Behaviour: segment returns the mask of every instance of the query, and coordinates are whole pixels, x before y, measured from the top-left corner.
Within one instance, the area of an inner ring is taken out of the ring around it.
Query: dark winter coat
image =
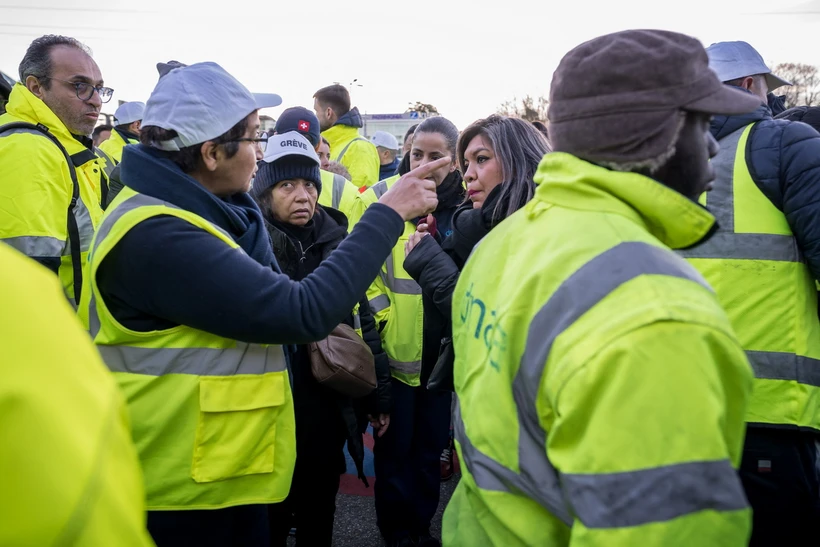
[[[390,373],[387,357],[382,348],[379,333],[369,307],[366,295],[362,295],[359,310],[363,337],[375,357],[378,386],[375,392],[363,400],[354,400],[319,384],[311,375],[308,345],[297,345],[295,353],[291,357],[291,371],[294,383],[294,404],[297,421],[297,436],[304,434],[324,434],[316,428],[328,424],[342,428],[348,441],[348,450],[356,465],[360,478],[366,482],[363,471],[364,448],[361,434],[366,423],[364,414],[390,413]],[[322,263],[347,235],[348,221],[344,214],[332,208],[324,208],[317,205],[314,217],[305,227],[300,227],[279,223],[266,214],[266,223],[276,258],[283,272],[294,280],[304,279]],[[300,431],[299,422],[311,423],[311,431]],[[354,326],[353,313],[343,321],[350,326]]]
[[[498,185],[488,196],[481,209],[474,209],[472,202],[463,203],[455,212],[452,223],[452,233],[442,240],[431,237],[423,237],[418,244],[405,259],[404,267],[407,272],[421,287],[425,300],[425,318],[428,313],[428,301],[442,317],[446,317],[449,321],[452,316],[451,307],[453,293],[461,271],[476,244],[505,218],[493,215],[499,199],[502,185]],[[442,344],[446,345],[452,342],[448,330],[448,335],[443,337]],[[449,362],[443,365],[451,368],[453,363]],[[507,209],[502,206],[498,209],[502,211]],[[448,351],[449,359],[454,355]]]
[[[395,158],[394,161],[389,164],[383,165],[380,166],[379,177],[379,181],[384,180],[393,176],[398,173],[398,168],[401,162],[398,158]]]
[[[784,214],[800,248],[815,278],[820,280],[820,177],[820,134],[807,124],[773,118],[767,105],[761,105],[756,111],[743,115],[714,117],[711,126],[711,133],[718,141],[741,128],[755,122],[746,143],[746,160],[752,178],[765,196]]]

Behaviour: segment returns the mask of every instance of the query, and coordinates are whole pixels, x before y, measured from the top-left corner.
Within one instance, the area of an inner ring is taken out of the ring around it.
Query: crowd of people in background
[[[46,35],[31,42],[0,120],[0,345],[0,545],[268,546],[332,544],[337,499],[347,451],[365,485],[363,433],[374,432],[376,524],[386,546],[484,545],[769,546],[812,544],[820,535],[820,132],[820,107],[786,106],[774,92],[790,83],[772,73],[753,46],[743,41],[711,44],[671,31],[629,30],[597,37],[566,53],[552,77],[548,120],[533,122],[492,113],[461,129],[443,116],[430,116],[408,130],[402,142],[385,131],[362,137],[363,119],[343,85],[316,90],[312,105],[286,108],[269,131],[262,131],[258,110],[282,105],[279,94],[253,93],[217,63],[159,62],[157,84],[146,101],[120,104],[113,125],[98,125],[100,109],[114,97],[88,47],[70,36]],[[442,539],[431,533],[442,481],[452,476],[455,458],[464,473],[444,513]]]

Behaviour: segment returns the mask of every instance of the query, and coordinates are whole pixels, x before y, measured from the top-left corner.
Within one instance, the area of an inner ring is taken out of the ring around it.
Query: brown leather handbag
[[[370,394],[377,387],[377,382],[374,357],[369,347],[353,328],[343,323],[335,328],[328,337],[320,341],[308,344],[310,354],[311,370],[314,377],[318,382],[345,395],[356,398]]]

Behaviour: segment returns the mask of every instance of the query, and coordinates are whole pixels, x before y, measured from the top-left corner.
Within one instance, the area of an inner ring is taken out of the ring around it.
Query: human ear
[[[219,149],[220,147],[212,141],[207,141],[202,144],[200,152],[203,162],[203,164],[207,170],[212,172],[216,170],[221,157]]]

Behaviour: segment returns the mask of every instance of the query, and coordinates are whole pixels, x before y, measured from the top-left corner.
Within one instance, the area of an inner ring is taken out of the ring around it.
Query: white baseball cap
[[[376,131],[371,138],[372,143],[376,146],[379,146],[391,150],[398,150],[399,146],[398,141],[395,136],[387,132],[383,131]]]
[[[146,105],[142,102],[135,101],[133,102],[126,102],[119,106],[115,112],[114,116],[118,125],[130,124],[136,121],[142,120]]]
[[[160,78],[147,102],[142,122],[143,127],[154,126],[178,132],[178,136],[171,140],[152,143],[155,148],[172,151],[202,143],[223,135],[248,115],[258,109],[279,106],[283,99],[277,94],[254,94],[215,62],[203,62],[172,70]]]
[[[275,134],[269,137],[266,145],[263,161],[271,163],[285,156],[292,155],[300,155],[313,160],[317,165],[321,164],[319,158],[310,142],[301,134],[295,131],[291,131],[280,134]]]
[[[749,43],[742,41],[734,41],[732,42],[721,42],[710,45],[706,50],[709,60],[709,66],[718,76],[721,82],[725,82],[759,74],[764,74],[770,92],[780,87],[793,85],[791,83],[773,74],[771,70],[765,63],[761,55]]]

